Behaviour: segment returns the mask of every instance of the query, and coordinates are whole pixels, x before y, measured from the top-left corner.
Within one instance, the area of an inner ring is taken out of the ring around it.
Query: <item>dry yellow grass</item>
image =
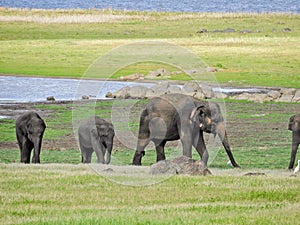
[[[208,19],[243,18],[263,18],[261,17],[269,18],[273,16],[285,16],[288,14],[278,13],[267,13],[263,14],[253,13],[200,13],[170,12],[148,12],[130,11],[122,10],[104,9],[100,10],[94,9],[87,10],[77,9],[68,10],[60,9],[53,10],[39,9],[26,9],[10,8],[0,7],[0,22],[31,22],[44,24],[55,23],[61,24],[88,23],[112,23],[118,21],[138,20],[149,21],[160,20],[169,21],[173,21],[191,19]],[[294,15],[290,14],[291,19]]]

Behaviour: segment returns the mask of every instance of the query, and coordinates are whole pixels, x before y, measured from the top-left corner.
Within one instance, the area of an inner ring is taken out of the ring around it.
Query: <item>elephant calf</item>
[[[113,146],[113,139],[115,134],[113,125],[105,120],[95,116],[81,123],[78,129],[78,133],[80,149],[82,154],[82,163],[91,163],[92,154],[95,150],[97,157],[97,163],[103,163],[109,164],[111,159],[111,153]],[[106,162],[104,159],[106,153]]]
[[[45,122],[43,120],[36,112],[31,111],[26,113],[25,113],[17,118],[16,123],[16,135],[18,144],[20,149],[21,161],[21,162],[26,163],[30,163],[30,157],[32,149],[34,148],[34,153],[32,159],[32,163],[40,163],[40,154],[43,136],[46,126]]]
[[[300,143],[300,114],[296,114],[298,115],[291,116],[289,121],[288,130],[292,131],[292,149],[291,154],[290,163],[288,168],[291,169],[293,168],[297,151],[298,147]]]
[[[226,151],[234,167],[239,167],[234,158],[230,149],[225,128],[225,123],[223,119],[219,105],[215,103],[209,103],[204,101],[200,101],[190,96],[179,94],[168,94],[153,98],[150,100],[141,114],[137,148],[133,160],[133,165],[141,165],[141,160],[145,153],[144,149],[148,145],[150,141],[153,141],[156,147],[157,161],[164,160],[165,158],[164,147],[167,141],[171,141],[180,139],[183,147],[183,155],[190,158],[192,157],[192,146],[194,146],[201,157],[205,165],[207,165],[208,158],[208,154],[203,137],[203,132],[215,134],[219,136]]]

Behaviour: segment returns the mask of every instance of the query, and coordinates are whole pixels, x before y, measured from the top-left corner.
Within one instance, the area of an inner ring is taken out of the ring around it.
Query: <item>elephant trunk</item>
[[[39,138],[35,138],[33,141],[34,147],[34,151],[32,159],[32,163],[40,163],[40,154],[42,141],[41,138],[37,137]]]
[[[107,143],[106,159],[105,163],[108,164],[110,163],[111,159],[111,154],[113,146],[113,145],[112,141],[111,143]]]
[[[292,148],[290,162],[288,169],[292,169],[294,165],[295,160],[297,151],[298,149],[298,147],[300,143],[300,133],[293,131],[292,144]]]
[[[224,123],[223,121],[218,123],[216,128],[216,132],[221,140],[222,142],[222,144],[225,149],[233,167],[241,168],[240,167],[237,163],[236,163],[232,153],[230,147],[227,136],[226,128],[225,127],[225,121]]]

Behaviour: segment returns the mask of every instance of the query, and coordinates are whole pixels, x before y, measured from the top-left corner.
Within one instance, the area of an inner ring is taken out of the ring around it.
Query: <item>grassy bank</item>
[[[12,164],[8,165],[0,164],[0,201],[2,206],[0,210],[0,224],[7,224],[137,224],[267,224],[298,224],[300,194],[299,193],[300,183],[297,177],[242,176],[243,170],[239,176],[218,176],[200,177],[174,176],[163,182],[147,186],[131,186],[121,185],[110,181],[104,177],[98,175],[87,166],[57,164],[43,165],[20,165]]]
[[[300,87],[299,70],[299,52],[300,33],[299,26],[300,16],[287,14],[238,14],[230,13],[226,14],[214,13],[170,13],[130,12],[106,10],[74,10],[68,11],[58,10],[54,11],[42,10],[22,10],[0,9],[0,45],[1,51],[0,74],[17,74],[68,77],[81,77],[90,65],[99,57],[116,47],[144,40],[157,40],[169,42],[186,48],[203,60],[209,66],[217,68],[218,72],[213,74],[220,83],[228,83],[236,85],[252,85],[271,86]],[[116,77],[129,73],[130,69],[124,67]],[[231,27],[235,32],[214,32],[217,30],[221,31]],[[108,74],[101,74],[98,78],[107,78]],[[208,32],[200,33],[201,29],[207,29]],[[146,70],[142,66],[141,71]],[[173,79],[181,79],[179,76]]]
[[[18,110],[34,110],[41,114],[46,121],[47,127],[45,132],[41,157],[41,163],[69,163],[76,164],[80,163],[80,154],[76,140],[74,137],[74,127],[76,135],[76,128],[78,119],[86,118],[95,112],[99,116],[113,122],[117,133],[114,148],[112,155],[113,159],[113,164],[122,165],[130,165],[136,145],[135,139],[137,135],[139,124],[139,116],[143,108],[147,101],[128,101],[116,100],[114,101],[98,101],[96,105],[87,103],[83,105],[79,104],[66,103],[62,104],[58,103],[44,104],[25,104],[17,106]],[[287,130],[287,126],[290,116],[300,111],[300,104],[276,103],[266,103],[262,104],[258,103],[238,101],[227,101],[224,114],[227,120],[227,128],[229,141],[234,155],[238,163],[245,169],[253,169],[257,168],[266,169],[282,169],[287,168],[290,156],[291,148],[291,132]],[[0,120],[0,162],[6,163],[15,162],[19,162],[19,151],[16,145],[15,128],[15,119]],[[227,166],[228,158],[226,153],[220,143],[216,145],[208,144],[208,149],[210,153],[210,167],[215,168],[231,168]],[[166,149],[167,158],[173,158],[182,154],[181,148],[177,142],[170,142]],[[143,165],[150,165],[155,162],[156,158],[154,148],[150,146],[143,160]],[[214,139],[212,135],[204,135],[207,142],[218,143],[218,138]],[[199,155],[194,151],[194,158],[199,159]],[[126,119],[127,109],[130,116]]]

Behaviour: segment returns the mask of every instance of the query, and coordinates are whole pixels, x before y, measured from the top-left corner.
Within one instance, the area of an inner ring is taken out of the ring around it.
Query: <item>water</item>
[[[30,102],[45,101],[48,96],[54,96],[56,100],[76,100],[81,99],[83,95],[87,95],[91,98],[104,99],[107,92],[114,92],[120,89],[125,86],[129,86],[140,85],[140,83],[132,82],[103,81],[93,80],[66,79],[48,78],[19,77],[11,76],[0,76],[0,103],[13,102]],[[145,83],[143,85],[150,87],[153,84]]]
[[[57,9],[75,9],[73,8],[87,9],[91,8],[100,9],[108,8],[126,10],[151,11],[161,11],[196,12],[250,12],[254,13],[269,12],[279,12],[300,13],[300,5],[299,0],[200,0],[148,0],[144,1],[140,0],[90,0],[86,1],[78,0],[67,1],[57,0],[15,0],[17,1],[9,0],[0,0],[0,7],[30,8]]]
[[[54,96],[56,100],[76,100],[81,99],[84,94],[91,98],[104,99],[107,92],[114,92],[126,86],[130,86],[143,85],[147,87],[150,87],[154,84],[150,83],[124,82],[114,81],[83,80],[84,79],[69,79],[47,78],[21,77],[9,76],[0,76],[0,104],[14,102],[32,102],[45,101],[48,96]],[[250,88],[214,87],[213,91],[229,94],[247,92],[265,92],[266,90],[262,88],[261,89],[255,88]]]

